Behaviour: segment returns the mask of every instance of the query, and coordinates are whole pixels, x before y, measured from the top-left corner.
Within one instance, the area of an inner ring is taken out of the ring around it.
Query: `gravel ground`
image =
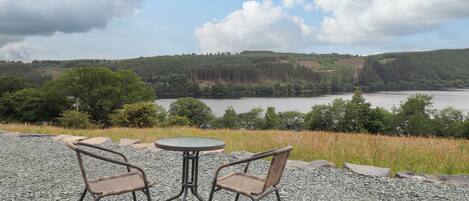
[[[14,200],[77,200],[84,187],[79,170],[76,155],[62,143],[56,142],[49,138],[32,138],[4,137],[0,137],[0,199],[5,201]],[[300,201],[305,200],[469,200],[469,188],[434,184],[413,180],[405,180],[390,178],[376,178],[361,176],[343,169],[329,168],[321,168],[306,170],[287,170],[284,175],[282,183],[281,196],[286,200]],[[182,160],[180,153],[163,151],[158,152],[144,151],[113,145],[108,146],[122,152],[129,157],[130,162],[144,168],[150,180],[158,182],[151,190],[153,200],[163,200],[177,193],[179,189]],[[215,168],[221,164],[236,160],[238,155],[208,154],[201,157],[199,170],[200,186],[199,191],[203,197],[208,197],[210,182]],[[109,165],[93,160],[86,160],[88,168],[94,170],[91,175],[107,175],[121,171],[122,167]],[[264,174],[268,164],[262,161],[254,163],[251,167],[252,172]],[[215,200],[234,200],[233,194],[224,191],[216,192]],[[131,200],[128,194],[117,197],[107,198],[101,200]],[[264,200],[275,200],[272,195]],[[143,200],[143,193],[137,193],[142,200]],[[90,196],[85,200],[92,200]]]

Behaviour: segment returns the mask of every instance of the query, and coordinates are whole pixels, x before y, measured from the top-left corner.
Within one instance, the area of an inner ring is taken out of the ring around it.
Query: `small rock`
[[[95,138],[91,138],[83,140],[82,142],[95,145],[104,145],[111,144],[112,142],[111,138],[107,137],[93,137]]]
[[[150,149],[155,148],[156,150],[156,146],[152,143],[137,143],[139,144],[135,144],[129,145],[137,149]]]
[[[389,176],[391,172],[390,168],[374,167],[376,166],[361,165],[349,163],[344,163],[344,167],[356,173],[367,176],[380,177],[384,177]]]
[[[292,169],[298,169],[302,170],[311,169],[315,169],[325,167],[335,167],[337,166],[333,163],[329,161],[323,160],[317,160],[309,162],[302,161],[298,160],[288,160],[286,166],[287,168]]]
[[[141,141],[137,139],[133,139],[123,138],[121,139],[120,140],[119,145],[122,146],[127,146],[140,143]]]
[[[397,172],[396,174],[396,178],[407,179],[425,180],[428,178],[428,175],[422,174],[406,171],[402,172]]]

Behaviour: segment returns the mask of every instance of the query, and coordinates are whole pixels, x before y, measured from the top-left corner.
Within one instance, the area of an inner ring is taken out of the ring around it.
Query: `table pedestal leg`
[[[200,152],[196,151],[191,152],[187,151],[183,153],[183,161],[182,182],[182,186],[181,190],[178,195],[175,196],[167,200],[168,201],[173,200],[182,196],[182,200],[184,201],[186,200],[189,193],[189,189],[191,190],[190,191],[198,200],[203,201],[197,190],[198,186],[198,165],[199,153]],[[189,169],[192,169],[191,170],[190,175],[189,173]],[[192,166],[189,168],[189,164]]]

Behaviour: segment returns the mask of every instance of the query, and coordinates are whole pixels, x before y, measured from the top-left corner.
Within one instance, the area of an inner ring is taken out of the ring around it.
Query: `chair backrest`
[[[83,160],[81,154],[84,151],[78,147],[77,142],[73,141],[67,141],[66,144],[67,146],[76,152],[77,157],[79,164],[80,170],[85,184],[87,188],[88,189],[89,189],[89,185],[85,169],[83,162]]]
[[[273,186],[275,186],[279,184],[281,178],[285,168],[287,161],[287,160],[292,149],[291,145],[286,147],[273,151],[274,152],[272,156],[273,156],[267,176],[265,182],[264,187],[264,191]]]

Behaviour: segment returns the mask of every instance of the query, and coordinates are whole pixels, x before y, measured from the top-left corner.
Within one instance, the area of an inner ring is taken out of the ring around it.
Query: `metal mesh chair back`
[[[285,168],[290,152],[292,149],[291,145],[287,147],[283,148],[275,151],[275,152],[272,159],[268,173],[265,181],[264,190],[266,190],[271,187],[276,185],[279,184],[281,178]]]

